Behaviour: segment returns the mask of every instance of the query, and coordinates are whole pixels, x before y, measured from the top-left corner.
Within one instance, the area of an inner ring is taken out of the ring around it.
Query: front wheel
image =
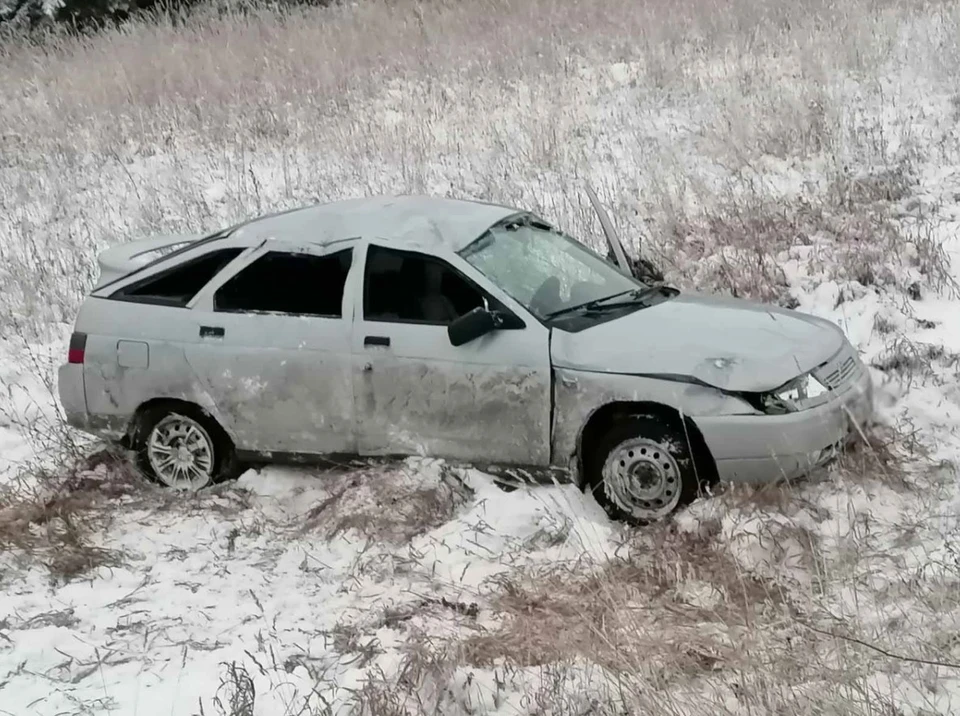
[[[654,415],[639,415],[619,419],[598,442],[586,461],[587,481],[597,500],[613,518],[635,523],[646,523],[661,519],[694,499],[700,493],[701,479],[689,439],[682,423],[678,425]]]
[[[149,476],[164,485],[178,490],[195,491],[226,478],[235,461],[232,443],[215,421],[196,408],[185,405],[161,405],[147,409],[141,417],[135,439],[138,467]]]

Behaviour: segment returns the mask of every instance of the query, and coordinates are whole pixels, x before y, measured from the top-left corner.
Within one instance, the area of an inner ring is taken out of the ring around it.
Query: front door
[[[352,340],[354,385],[359,443],[361,454],[420,454],[454,459],[510,464],[549,465],[551,390],[548,329],[534,320],[518,321],[523,327],[495,331],[460,347],[452,346],[446,330],[452,320],[487,301],[492,309],[510,310],[448,262],[426,254],[396,250],[372,244],[367,251]]]
[[[350,314],[344,312],[344,289],[352,263],[353,248],[345,245],[288,247],[273,241],[257,252],[234,275],[207,290],[208,295],[194,307],[196,342],[186,347],[187,358],[216,407],[225,427],[233,434],[240,450],[299,454],[356,453],[353,392],[351,383]]]

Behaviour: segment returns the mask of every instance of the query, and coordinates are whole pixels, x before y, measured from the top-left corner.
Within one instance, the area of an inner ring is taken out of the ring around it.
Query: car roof
[[[322,245],[350,238],[366,238],[401,247],[434,250],[443,249],[458,251],[470,244],[493,226],[510,217],[533,216],[528,212],[509,207],[471,200],[409,195],[405,196],[381,196],[335,201],[262,217],[242,224],[230,236],[237,239],[273,239],[309,242]]]

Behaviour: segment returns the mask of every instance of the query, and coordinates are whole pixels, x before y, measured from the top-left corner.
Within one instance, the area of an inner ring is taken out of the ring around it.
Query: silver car
[[[604,258],[528,211],[485,203],[424,197],[393,197],[341,201],[263,217],[208,236],[170,237],[125,243],[102,253],[100,282],[82,304],[59,380],[60,398],[70,424],[133,449],[142,471],[170,487],[196,489],[237,473],[242,464],[335,455],[428,455],[460,462],[567,474],[595,495],[613,517],[640,522],[664,517],[715,480],[758,482],[801,476],[830,459],[873,413],[872,387],[868,372],[840,329],[826,320],[776,307],[689,293],[637,279],[600,205],[596,204],[614,258]]]

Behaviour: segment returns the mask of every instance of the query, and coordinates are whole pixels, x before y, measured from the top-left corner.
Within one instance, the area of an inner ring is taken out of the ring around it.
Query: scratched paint
[[[556,392],[552,446],[553,461],[557,465],[568,464],[570,458],[578,453],[580,433],[592,415],[603,406],[613,403],[649,402],[671,407],[694,421],[700,416],[760,414],[746,402],[715,389],[694,384],[632,376],[579,371],[567,369],[557,369]]]
[[[476,366],[464,372],[457,365],[422,361],[396,361],[382,360],[375,369],[361,374],[357,380],[358,404],[362,406],[357,428],[367,437],[364,452],[425,454],[463,460],[490,460],[511,463],[546,465],[549,459],[549,376],[536,370],[495,366]]]

